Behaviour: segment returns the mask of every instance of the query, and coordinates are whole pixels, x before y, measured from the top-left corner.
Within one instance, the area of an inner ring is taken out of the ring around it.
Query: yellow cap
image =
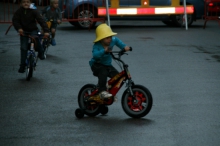
[[[112,32],[111,28],[106,24],[104,23],[102,24],[100,24],[96,29],[96,40],[95,38],[94,43],[99,41],[107,37],[113,36],[117,34],[117,33]]]

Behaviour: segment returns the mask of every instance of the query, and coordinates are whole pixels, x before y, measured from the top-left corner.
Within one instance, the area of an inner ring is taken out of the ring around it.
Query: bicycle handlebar
[[[32,39],[34,39],[36,37],[41,37],[45,39],[46,39],[50,36],[46,36],[42,34],[32,34],[28,32],[22,32],[24,33],[19,33],[20,36],[23,36],[28,37]]]
[[[120,56],[124,54],[125,54],[126,51],[123,49],[119,51],[112,51],[109,53],[114,53],[114,54],[118,53],[119,56],[120,54]],[[131,46],[129,51],[132,51],[132,47]]]
[[[31,35],[24,32],[25,33],[19,33],[20,36],[28,37],[32,39],[33,40],[35,40],[36,35],[35,37],[35,35]]]
[[[110,52],[111,55],[113,59],[119,60],[122,55],[127,54],[124,52],[127,52],[123,49],[119,51],[114,51]],[[117,53],[119,57],[118,58],[113,55],[116,54]],[[131,46],[129,51],[132,51],[133,50]]]

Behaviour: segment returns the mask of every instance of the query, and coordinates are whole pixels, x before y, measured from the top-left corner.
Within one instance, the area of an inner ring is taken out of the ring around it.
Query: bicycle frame
[[[30,44],[29,48],[27,52],[26,66],[27,65],[28,65],[29,62],[28,62],[31,55],[34,59],[34,61],[33,64],[34,69],[35,71],[35,67],[38,59],[36,56],[35,51],[35,47],[36,41],[34,37],[30,35],[25,35],[23,36],[27,36],[29,39],[28,43]]]
[[[37,58],[35,52],[35,50],[33,49],[29,49],[27,53],[26,65],[28,65],[30,60],[28,59],[31,57],[33,57],[34,60],[32,66],[33,64],[34,69],[34,71],[37,63]],[[32,42],[31,45],[33,45]]]

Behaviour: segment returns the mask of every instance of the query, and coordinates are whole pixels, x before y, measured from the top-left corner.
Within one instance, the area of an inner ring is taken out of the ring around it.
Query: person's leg
[[[106,90],[106,86],[108,74],[108,68],[100,64],[95,63],[92,67],[91,69],[92,69],[94,75],[98,77],[99,92],[104,91]]]
[[[54,46],[56,45],[55,37],[57,24],[53,23],[51,27],[51,34],[52,36],[51,45]]]
[[[108,67],[104,66],[100,64],[94,64],[92,67],[93,74],[98,77],[98,86],[99,84],[98,88],[101,98],[108,98],[112,96],[112,94],[111,94],[106,91],[106,87],[107,79],[109,73],[108,71]]]
[[[42,45],[40,41],[40,38],[35,38],[37,44],[38,56],[38,57],[42,60],[46,59],[46,55],[44,54],[44,50]]]
[[[99,87],[99,92],[106,91],[106,86],[108,74],[108,72],[107,68],[103,67],[99,70],[98,79],[100,80],[98,81]]]
[[[28,38],[23,36],[20,36],[20,67],[18,71],[20,73],[24,73],[25,71],[25,64],[27,56],[28,42]]]
[[[51,44],[53,46],[57,45],[56,44],[55,38],[55,34],[56,30],[53,28],[52,27],[51,32],[52,37]]]
[[[38,51],[38,57],[42,60],[44,60],[46,57],[44,53],[44,50],[39,37],[38,34],[39,31],[37,30],[35,31],[34,31],[30,34],[35,38],[36,44],[36,48],[34,49]]]
[[[108,77],[112,78],[113,77],[119,73],[113,66],[109,66],[111,67],[108,67]]]
[[[54,28],[51,29],[52,38],[55,38],[55,35],[56,29]]]

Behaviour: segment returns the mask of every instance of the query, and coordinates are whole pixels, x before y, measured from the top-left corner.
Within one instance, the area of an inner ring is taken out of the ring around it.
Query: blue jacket
[[[111,57],[110,53],[105,53],[105,49],[104,48],[100,42],[101,41],[97,42],[93,45],[93,49],[92,53],[93,57],[92,58],[89,62],[90,66],[92,66],[95,62],[98,63],[108,66],[111,66],[112,59],[112,55]],[[109,48],[112,50],[114,46],[115,45],[121,49],[124,49],[126,45],[118,38],[116,37],[112,37],[112,40],[110,44]]]

